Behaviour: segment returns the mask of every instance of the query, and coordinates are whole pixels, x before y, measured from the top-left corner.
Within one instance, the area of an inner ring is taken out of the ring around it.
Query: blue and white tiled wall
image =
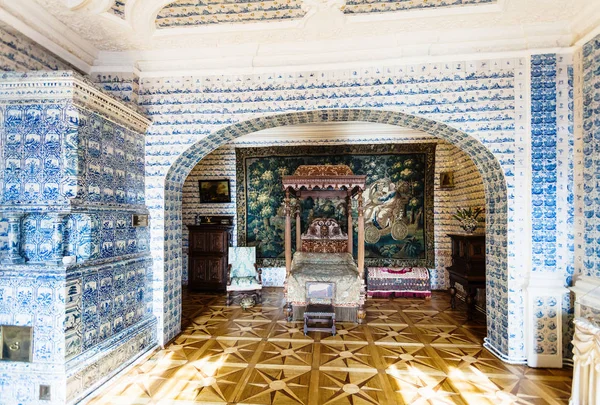
[[[75,397],[105,377],[99,370],[112,372],[157,341],[166,341],[180,330],[182,190],[185,178],[204,155],[244,133],[280,125],[343,120],[382,122],[420,129],[456,143],[471,156],[486,180],[488,231],[488,344],[498,353],[510,360],[524,359],[523,283],[529,271],[522,248],[532,246],[535,273],[560,272],[567,284],[572,273],[573,248],[581,250],[583,259],[576,271],[599,277],[597,189],[594,185],[600,101],[600,37],[584,45],[580,71],[573,74],[582,89],[572,83],[570,55],[536,55],[529,61],[523,58],[412,65],[354,70],[230,76],[157,78],[145,79],[139,85],[139,104],[154,122],[146,137],[145,171],[125,175],[126,190],[119,186],[118,173],[86,165],[60,166],[65,174],[56,193],[52,173],[57,164],[52,158],[29,165],[38,181],[21,181],[16,189],[22,198],[44,204],[51,200],[62,205],[65,199],[77,196],[82,210],[64,218],[65,252],[79,254],[80,270],[73,269],[68,278],[41,266],[26,265],[29,275],[3,269],[0,278],[0,322],[31,324],[51,337],[34,341],[35,362],[27,368],[5,363],[0,370],[1,384],[13,386],[12,395],[27,403],[35,394],[31,387],[43,382],[60,388],[61,375],[44,372],[55,359],[47,352],[66,356],[65,347],[51,339],[66,335],[57,317],[74,320],[68,329],[70,361],[69,397]],[[54,69],[69,67],[38,46],[0,26],[1,70]],[[103,288],[121,289],[118,281],[123,279],[119,265],[132,262],[143,267],[148,239],[154,264],[152,274],[148,274],[141,302],[137,290],[122,290],[124,298],[110,304],[84,298],[86,279],[90,297]],[[130,230],[103,233],[105,211],[101,204],[121,204],[112,224],[132,212],[142,212],[146,202],[151,213],[152,234],[130,236]],[[96,120],[67,105],[56,105],[63,135],[83,121]],[[23,122],[35,123],[45,130],[52,127],[52,103],[44,103],[40,113],[23,114]],[[110,87],[111,80],[98,79],[118,96],[135,101],[135,87]],[[79,241],[72,238],[73,229],[95,228],[101,233],[97,251],[94,247],[94,231]],[[110,324],[112,338],[102,326],[109,307],[123,315],[120,322]],[[582,117],[575,134],[577,143],[573,146],[573,88]],[[575,225],[582,231],[573,238],[573,204],[581,208],[584,219]],[[85,148],[92,162],[97,151],[93,125]],[[550,331],[548,297],[540,297],[545,328]],[[76,136],[61,147],[68,156],[82,145]],[[551,228],[540,242],[539,222],[527,213],[537,214],[541,203],[542,226]],[[140,145],[135,135],[133,166],[140,167]],[[123,324],[135,318],[142,307],[147,311],[140,321],[127,328]],[[529,111],[528,97],[533,103],[541,97],[546,104]],[[125,242],[125,255],[116,254],[115,241]],[[159,321],[156,329],[149,311],[151,301]],[[4,248],[5,224],[0,222],[0,248]],[[49,297],[52,303],[47,311],[35,312]],[[548,347],[551,332],[544,332],[541,347]],[[126,251],[132,238],[137,239],[137,250]],[[112,188],[100,186],[102,180],[111,178]],[[104,258],[99,252],[106,241],[114,243],[106,248]],[[533,223],[533,240],[524,224]],[[140,187],[145,188],[146,201],[140,200]],[[582,188],[573,197],[574,182]],[[59,397],[67,395],[65,389],[57,388]],[[26,165],[18,176],[29,176]],[[543,181],[547,185],[540,190],[535,186]],[[25,184],[39,184],[31,188],[21,188]],[[50,146],[53,131],[47,131]],[[334,109],[327,113],[309,111]],[[10,121],[2,110],[3,122]]]
[[[572,332],[571,322],[573,309],[570,295],[563,288],[570,285],[574,269],[574,178],[573,151],[574,142],[573,129],[573,55],[544,54],[531,56],[531,147],[532,181],[532,275],[530,281],[530,294],[536,295],[532,302],[535,308],[531,309],[534,352],[539,355],[548,356],[561,355],[568,360],[571,356],[570,343]],[[557,280],[556,290],[547,290],[544,295],[536,288],[541,279],[551,277]],[[556,334],[562,330],[562,346],[559,351]],[[561,311],[562,324],[557,328],[557,311]],[[553,330],[548,329],[545,324],[553,326]]]
[[[260,130],[266,123],[257,121],[237,126],[199,142],[194,152],[188,151],[173,170],[175,182],[167,181],[167,192],[163,187],[165,176],[176,158],[188,147],[205,136],[231,124],[266,114],[329,108],[380,108],[404,112],[445,122],[481,140],[500,162],[507,180],[497,176],[486,186],[496,197],[489,208],[498,217],[497,226],[506,220],[506,207],[497,194],[498,184],[507,184],[510,190],[509,206],[531,191],[530,186],[513,178],[520,175],[515,165],[526,158],[527,150],[519,145],[529,143],[525,130],[521,130],[523,119],[521,94],[527,92],[528,64],[524,59],[499,60],[432,64],[365,69],[359,71],[313,72],[235,77],[224,76],[147,79],[140,84],[140,103],[154,121],[147,138],[147,192],[149,207],[156,213],[152,236],[155,276],[159,284],[166,277],[167,291],[175,292],[163,298],[162,288],[156,290],[157,315],[165,317],[165,338],[173,336],[179,327],[180,278],[177,274],[181,264],[181,230],[171,224],[165,229],[163,213],[171,220],[178,220],[177,207],[181,205],[180,191],[184,179],[202,156],[245,131]],[[517,281],[525,275],[525,266],[515,254],[503,259],[494,255],[501,250],[506,241],[493,245],[490,264],[490,284],[494,286],[487,298],[489,308],[497,308],[500,313],[508,308],[508,279],[506,266]],[[507,313],[490,318],[490,340],[503,353],[512,352],[511,357],[522,358],[522,343],[508,344],[523,338],[501,332],[514,323],[514,330],[520,330],[522,304],[515,300],[510,321]],[[525,236],[518,228],[519,220],[508,224],[509,230],[508,241],[509,249],[522,248],[521,237],[527,243]],[[279,120],[272,125],[299,123],[311,119],[309,113]],[[499,229],[488,235],[488,239],[505,238],[506,232]],[[473,154],[477,165],[479,149],[466,146],[462,148]],[[520,296],[521,292],[516,282],[511,295]],[[343,114],[337,112],[325,120],[334,120]],[[432,124],[424,124],[428,131]],[[447,135],[441,130],[439,136]],[[519,216],[520,208],[514,215]]]
[[[139,87],[139,77],[134,73],[106,73],[102,74],[96,74],[91,77],[94,83],[95,83],[106,92],[117,98],[126,102],[137,104]]]
[[[114,343],[120,341],[121,345],[130,345],[142,338],[146,349],[152,347],[153,326],[154,322],[151,312],[151,259],[149,253],[149,231],[147,227],[132,227],[132,214],[145,214],[144,147],[144,135],[122,125],[116,124],[91,111],[80,109],[78,132],[78,192],[71,202],[88,216],[82,227],[91,226],[91,238],[75,242],[75,246],[89,245],[88,262],[74,268],[67,278],[67,290],[81,290],[81,300],[67,308],[68,314],[81,319],[80,329],[65,332],[67,336],[69,369],[90,368],[94,363],[101,364],[104,374],[95,369],[96,378],[82,377],[83,370],[70,376],[67,393],[68,398],[76,398],[108,374],[136,356],[138,352],[130,353],[112,354]],[[115,364],[109,365],[97,356],[110,355]]]
[[[556,53],[547,55],[533,55],[531,62],[531,114],[532,122],[531,126],[532,176],[532,253],[532,271],[547,271],[552,272],[556,270],[557,206],[556,198],[557,186],[557,134],[556,111]]]
[[[365,140],[329,139],[317,140],[313,139],[309,141],[300,139],[295,140],[282,138],[271,141],[238,141],[221,147],[209,154],[194,167],[183,186],[182,208],[184,225],[193,224],[197,215],[236,215],[235,197],[236,177],[236,165],[235,147],[251,147],[281,145],[290,145],[360,143],[394,143],[437,142],[436,154],[434,206],[435,253],[436,267],[430,269],[432,289],[446,289],[448,285],[446,267],[450,265],[451,248],[448,233],[460,231],[458,224],[452,217],[457,207],[481,207],[486,204],[481,176],[476,167],[466,154],[453,146],[423,133],[418,136],[414,134],[397,137],[382,136]],[[198,181],[202,179],[214,179],[217,178],[230,178],[232,190],[232,204],[200,204],[199,197]],[[283,286],[285,275],[285,268],[263,268],[263,282],[265,286]],[[439,189],[439,172],[455,170],[456,187],[452,189]],[[182,230],[183,239],[182,274],[182,284],[187,285],[187,253],[188,233],[185,225]],[[480,306],[485,307],[485,297],[481,291]]]
[[[0,362],[0,395],[20,395],[12,399],[28,403],[36,403],[40,383],[50,383],[54,403],[74,400],[156,344],[156,321],[152,314],[151,262],[148,227],[132,227],[132,213],[145,214],[144,136],[127,123],[119,124],[102,116],[98,112],[64,103],[40,103],[19,99],[0,106],[2,146],[0,187],[3,191],[0,210],[21,213],[21,253],[26,262],[18,265],[0,265],[0,323],[30,325],[34,327],[34,362],[30,364]],[[27,80],[52,81],[55,76],[27,73]],[[76,262],[66,266],[62,263],[63,256],[72,256]],[[20,374],[39,373],[26,381],[17,380]],[[51,366],[49,372],[40,372],[41,362]],[[20,384],[24,384],[22,390],[2,390]],[[12,81],[21,76],[5,75]],[[24,279],[32,279],[29,285],[24,284]],[[49,305],[51,309],[47,312],[42,305]],[[39,94],[51,99],[53,95]],[[56,73],[64,81],[66,76]]]
[[[537,296],[533,298],[534,306],[532,310],[535,319],[534,330],[534,350],[537,354],[554,355],[558,353],[558,343],[559,339],[558,334],[559,328],[558,321],[559,323],[557,308],[557,298],[550,296]]]
[[[583,80],[582,93],[583,101],[582,106],[583,120],[582,124],[583,146],[582,154],[583,180],[583,188],[582,192],[584,225],[583,246],[583,266],[578,270],[584,275],[600,277],[600,222],[598,197],[600,196],[600,186],[597,181],[597,174],[600,169],[600,162],[597,158],[600,148],[600,35],[583,46],[583,69],[582,74]]]

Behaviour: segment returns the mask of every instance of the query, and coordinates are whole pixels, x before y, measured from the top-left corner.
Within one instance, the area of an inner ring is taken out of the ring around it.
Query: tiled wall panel
[[[48,104],[11,104],[0,107],[0,115],[3,119],[2,144],[0,167],[3,175],[0,179],[1,190],[0,203],[4,205],[59,204],[66,204],[68,199],[74,197],[77,191],[77,182],[78,168],[76,168],[78,111],[69,103]]]
[[[0,404],[28,403],[37,404],[40,383],[49,385],[56,401],[64,400],[64,374],[59,365],[64,362],[65,350],[64,334],[62,332],[65,310],[64,275],[57,273],[57,269],[45,266],[20,266],[8,268],[0,266],[0,325],[9,325],[32,326],[34,331],[32,346],[32,363],[0,362]]]
[[[557,161],[556,86],[556,54],[534,55],[531,62],[531,90],[532,94],[531,109],[532,122],[531,126],[532,138],[531,148],[532,154],[532,187],[533,261],[533,271],[539,271],[552,272],[556,271],[557,205],[556,199],[557,179],[556,171]]]
[[[40,373],[23,384],[23,391],[16,394],[22,403],[37,403],[40,382],[51,384],[52,404],[73,400],[156,344],[156,321],[152,314],[152,277],[148,227],[132,227],[132,214],[147,214],[145,203],[145,135],[133,129],[142,127],[143,119],[136,121],[135,111],[104,97],[102,103],[112,103],[110,110],[98,111],[83,106],[75,108],[71,102],[56,103],[55,99],[67,99],[52,82],[56,76],[64,89],[69,86],[68,79],[77,80],[70,72],[50,73],[5,74],[5,99],[0,107],[2,147],[0,184],[4,192],[0,200],[0,210],[5,218],[20,215],[19,225],[6,230],[6,221],[2,222],[0,278],[0,325],[33,325],[34,355],[32,364],[0,362],[0,388],[15,384],[14,372],[29,375],[32,369]],[[16,251],[26,260],[24,264],[6,264],[6,241],[13,234],[18,234],[21,248]],[[27,91],[20,87],[20,77],[27,77]],[[28,91],[35,91],[40,100],[26,98]],[[69,376],[72,384],[66,393],[65,382]],[[17,94],[16,100],[6,100],[8,94]],[[48,364],[47,372],[39,371],[41,364]],[[78,81],[78,86],[85,89],[86,82]]]
[[[581,272],[585,275],[600,277],[600,218],[597,214],[598,209],[597,199],[600,193],[600,189],[597,180],[597,174],[600,170],[600,161],[597,156],[600,151],[600,139],[598,135],[600,131],[600,35],[584,45],[583,50],[583,155],[583,209],[584,223],[583,248],[584,258]]]

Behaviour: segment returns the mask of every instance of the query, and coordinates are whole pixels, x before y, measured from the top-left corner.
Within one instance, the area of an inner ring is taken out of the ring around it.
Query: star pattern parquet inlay
[[[90,400],[89,404],[256,404],[260,405],[417,404],[558,404],[569,403],[572,370],[531,369],[525,366],[505,364],[481,346],[486,332],[485,318],[478,313],[473,321],[467,321],[461,303],[456,310],[450,310],[448,294],[436,291],[430,301],[415,299],[367,299],[366,324],[338,323],[337,336],[316,332],[304,335],[302,322],[286,322],[283,313],[283,292],[275,288],[263,291],[263,305],[244,310],[238,306],[227,307],[223,296],[191,293],[184,294],[182,333],[167,346],[114,381]]]

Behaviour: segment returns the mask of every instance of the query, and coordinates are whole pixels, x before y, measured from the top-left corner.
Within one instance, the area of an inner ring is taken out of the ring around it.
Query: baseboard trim
[[[487,349],[491,353],[498,358],[504,362],[508,364],[512,364],[519,365],[527,364],[527,358],[511,358],[505,355],[491,344],[487,336],[484,340],[483,347]]]
[[[82,405],[86,404],[98,394],[107,389],[120,378],[136,366],[149,359],[156,351],[160,350],[160,346],[156,345],[143,352],[131,362],[109,378],[99,380],[98,382],[82,395],[81,399],[74,401],[73,404]]]

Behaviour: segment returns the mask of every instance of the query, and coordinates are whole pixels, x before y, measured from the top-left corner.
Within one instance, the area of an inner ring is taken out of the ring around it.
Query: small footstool
[[[335,311],[333,305],[327,304],[311,304],[313,303],[307,305],[304,314],[304,333],[306,336],[309,331],[330,332],[334,337],[336,333],[335,318]]]

